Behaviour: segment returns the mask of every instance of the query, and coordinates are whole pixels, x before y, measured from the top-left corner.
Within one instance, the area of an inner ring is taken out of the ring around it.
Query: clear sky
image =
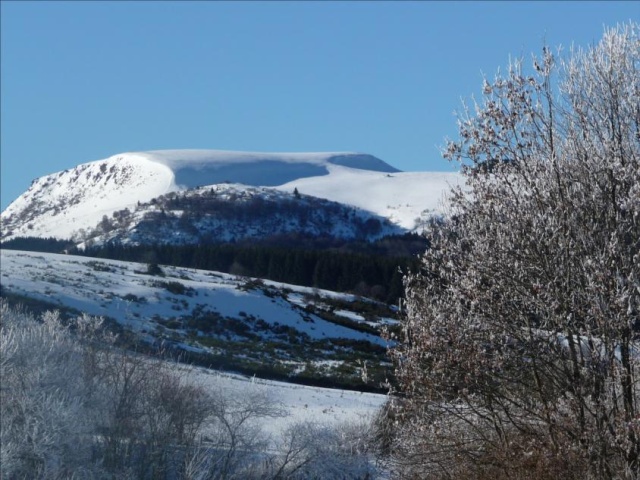
[[[345,2],[67,1],[1,1],[1,202],[2,210],[28,187],[33,178],[122,152],[159,149],[192,148],[258,151],[356,151],[370,153],[405,171],[451,170],[438,151],[445,138],[457,135],[453,111],[459,108],[461,99],[480,94],[483,73],[490,77],[512,57],[539,52],[544,41],[551,46],[589,45],[599,40],[605,26],[640,19],[640,2]]]

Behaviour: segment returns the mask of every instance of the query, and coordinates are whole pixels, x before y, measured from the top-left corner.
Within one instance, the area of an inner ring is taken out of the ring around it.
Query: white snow
[[[387,173],[359,170],[333,165],[329,167],[329,175],[322,177],[302,178],[277,187],[282,190],[291,191],[296,187],[301,194],[311,195],[350,205],[370,211],[382,217],[388,218],[394,223],[408,230],[420,229],[421,222],[427,220],[433,215],[442,214],[446,201],[446,195],[453,185],[462,185],[463,178],[458,173],[430,172],[407,172]]]
[[[302,294],[312,292],[311,288],[286,285],[287,289],[295,292],[295,300],[268,296],[261,290],[244,288],[247,278],[186,268],[163,266],[166,277],[155,277],[144,274],[147,265],[135,263],[56,254],[0,250],[1,271],[0,284],[12,292],[74,308],[92,315],[110,317],[137,332],[153,331],[159,327],[153,320],[154,316],[165,318],[178,318],[191,312],[200,305],[227,317],[255,316],[272,325],[276,323],[293,328],[313,339],[342,338],[368,341],[386,347],[386,342],[379,337],[331,323],[316,316],[306,319],[301,309],[295,307]],[[189,295],[175,295],[156,282],[177,282],[192,290]],[[145,301],[130,301],[126,295],[135,295]],[[284,285],[264,281],[264,285]],[[314,290],[320,294],[324,291]]]
[[[17,236],[29,236],[69,238],[81,229],[94,228],[104,215],[109,215],[115,211],[134,206],[139,201],[144,202],[173,189],[172,171],[166,166],[156,162],[150,162],[143,156],[135,154],[124,154],[115,156],[105,160],[83,164],[73,169],[38,178],[27,191],[10,204],[2,214],[3,238],[7,239]],[[6,235],[6,230],[11,227],[9,220],[10,215],[18,216],[35,205],[39,211],[27,215],[24,222],[10,235]]]
[[[387,395],[362,392],[315,387],[265,380],[199,368],[188,367],[188,371],[191,379],[208,389],[220,389],[232,395],[241,395],[251,389],[261,391],[282,406],[286,416],[266,420],[261,426],[266,433],[276,436],[283,433],[289,426],[302,422],[311,422],[328,426],[351,422],[370,421],[387,400]]]

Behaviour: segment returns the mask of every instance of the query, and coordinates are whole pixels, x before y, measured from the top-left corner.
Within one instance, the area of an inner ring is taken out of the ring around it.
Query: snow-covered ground
[[[310,195],[357,207],[374,213],[409,231],[420,230],[422,223],[433,216],[443,213],[446,203],[446,196],[451,187],[462,184],[462,177],[456,173],[434,172],[408,172],[386,173],[361,170],[331,165],[327,176],[297,179],[276,188],[290,192],[296,187],[301,194]]]
[[[276,437],[284,432],[289,426],[302,422],[313,422],[328,427],[339,424],[365,422],[370,422],[387,400],[387,396],[382,394],[323,388],[259,379],[194,367],[182,367],[191,381],[210,390],[219,389],[232,396],[245,394],[250,391],[263,393],[275,403],[282,407],[283,416],[265,420],[261,426],[263,431]]]
[[[387,316],[393,311],[382,304],[379,316],[363,317],[348,309],[356,296],[214,272],[161,265],[164,276],[149,275],[145,264],[48,253],[0,250],[0,284],[4,292],[46,303],[62,310],[71,309],[91,315],[109,318],[135,334],[139,340],[195,356],[195,361],[209,365],[213,364],[243,372],[261,371],[276,378],[296,378],[342,385],[365,385],[378,388],[387,376],[388,360],[386,353],[387,341],[375,333],[394,321]],[[341,321],[325,313],[339,304]]]

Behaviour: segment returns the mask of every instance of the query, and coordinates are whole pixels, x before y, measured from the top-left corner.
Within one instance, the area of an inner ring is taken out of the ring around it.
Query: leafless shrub
[[[259,385],[254,385],[244,391],[241,396],[230,396],[220,390],[209,392],[212,409],[202,437],[189,456],[188,474],[186,478],[234,479],[239,478],[269,478],[259,474],[263,469],[263,464],[268,455],[269,439],[262,431],[260,425],[262,421],[287,415],[280,404],[274,399]]]
[[[379,470],[375,463],[375,457],[371,439],[372,435],[370,422],[362,422],[348,423],[337,426],[326,426],[311,422],[305,422],[292,425],[284,434],[276,456],[270,458],[268,464],[268,478],[281,479],[318,479],[322,478],[359,479],[367,479],[376,478]]]

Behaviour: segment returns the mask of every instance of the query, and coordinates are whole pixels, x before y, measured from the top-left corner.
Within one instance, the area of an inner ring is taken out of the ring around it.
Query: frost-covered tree
[[[4,302],[0,302],[0,476],[4,478],[59,478],[77,476],[90,478],[96,470],[91,461],[91,442],[86,440],[91,437],[92,427],[87,403],[82,400],[86,393],[83,377],[83,356],[78,344],[71,339],[69,329],[62,326],[56,313],[45,313],[40,323],[22,312],[9,308]]]
[[[484,83],[483,98],[459,115],[459,139],[448,142],[444,157],[461,163],[467,186],[452,193],[450,219],[432,233],[430,249],[423,255],[420,271],[406,277],[406,313],[399,346],[393,353],[402,396],[394,415],[392,448],[400,474],[413,478],[551,478],[636,478],[640,473],[639,339],[640,335],[640,39],[637,23],[606,30],[600,42],[585,50],[575,49],[564,55],[545,48],[528,73],[522,61],[512,62],[507,71]]]

